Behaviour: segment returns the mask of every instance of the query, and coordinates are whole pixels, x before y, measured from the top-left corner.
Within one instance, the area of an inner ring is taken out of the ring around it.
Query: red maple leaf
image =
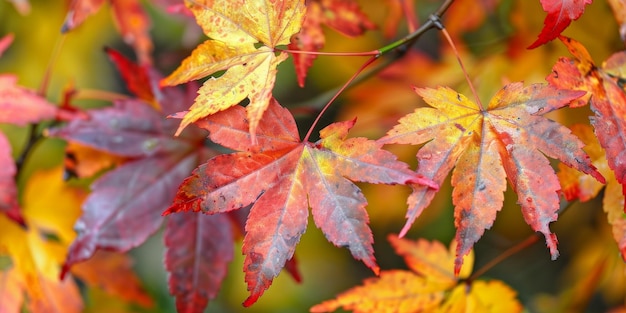
[[[176,296],[176,305],[178,312],[197,313],[203,312],[209,300],[215,297],[227,272],[228,264],[233,256],[233,246],[234,238],[232,226],[227,214],[209,215],[189,213],[172,214],[169,218],[164,236],[166,248],[165,261],[166,268],[169,273],[169,280],[170,292]]]
[[[586,95],[571,105],[576,106],[586,105],[588,101],[594,114],[590,119],[601,147],[605,150],[608,164],[613,171],[617,180],[622,186],[622,193],[626,195],[626,142],[626,94],[622,88],[624,78],[623,67],[626,62],[626,51],[617,52],[607,59],[601,67],[596,66],[588,52],[582,44],[570,38],[559,36],[560,39],[574,56],[574,60],[566,58],[560,58],[554,66],[551,74],[545,79],[551,84],[560,88],[585,91]],[[626,213],[626,203],[623,209]]]
[[[114,106],[87,111],[88,119],[76,119],[61,127],[47,130],[48,135],[84,145],[111,154],[127,158],[129,161],[102,176],[91,185],[92,192],[83,205],[83,213],[75,225],[78,236],[71,246],[64,266],[66,271],[73,264],[86,260],[99,248],[124,252],[140,244],[162,224],[161,212],[174,197],[178,184],[204,159],[212,152],[202,146],[207,135],[201,130],[191,130],[179,137],[172,137],[177,125],[175,120],[165,119],[166,114],[180,111],[193,100],[195,90],[190,88],[185,92],[177,88],[167,88],[153,92],[162,97],[160,101],[162,112],[158,112],[146,102],[132,99],[117,101]],[[136,77],[129,81],[136,81],[138,77],[150,76],[150,84],[156,88],[160,76],[153,72],[147,73],[148,68],[143,68],[144,73],[136,73]],[[134,68],[120,66],[122,71]],[[129,73],[125,73],[122,77],[129,77]],[[117,62],[118,65],[124,65],[124,62]]]
[[[322,49],[326,40],[323,32],[322,25],[328,26],[346,36],[351,37],[359,36],[367,30],[375,29],[376,25],[368,19],[366,15],[360,10],[358,4],[351,0],[315,0],[307,2],[307,10],[301,31],[291,39],[289,46],[290,49],[305,51],[318,51]],[[293,56],[298,82],[301,87],[305,85],[305,80],[308,70],[317,56],[312,54],[299,54],[295,53]]]
[[[531,49],[535,48],[556,38],[568,27],[572,20],[576,20],[583,14],[586,5],[591,4],[593,0],[540,0],[544,11],[548,13],[544,22],[544,26],[536,41],[527,48]]]
[[[16,168],[14,161],[11,154],[11,146],[4,134],[0,132],[0,212],[4,213],[11,219],[22,225],[26,225],[20,210],[17,198],[17,187],[15,182]]]
[[[224,213],[252,205],[245,226],[246,232],[243,243],[245,279],[251,294],[243,304],[249,306],[255,302],[294,254],[295,248],[306,228],[308,212],[310,206],[315,223],[333,244],[348,248],[356,259],[361,260],[374,271],[378,272],[372,248],[372,235],[368,225],[368,217],[365,209],[366,201],[359,189],[352,181],[392,184],[426,184],[437,187],[429,181],[422,179],[389,152],[382,149],[376,142],[362,138],[345,139],[349,129],[354,125],[354,121],[335,123],[322,130],[320,142],[300,142],[296,125],[291,114],[273,99],[256,131],[257,144],[252,146],[245,108],[236,106],[198,121],[196,125],[209,131],[211,140],[237,152],[216,156],[196,169],[181,185],[173,204],[164,214],[182,211],[201,211],[208,214]]]

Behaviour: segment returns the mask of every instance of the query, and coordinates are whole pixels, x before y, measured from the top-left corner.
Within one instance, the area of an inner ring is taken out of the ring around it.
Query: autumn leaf
[[[67,186],[62,179],[62,171],[60,167],[49,171],[37,172],[28,181],[23,194],[23,214],[29,229],[23,228],[0,215],[0,256],[8,256],[11,260],[12,268],[6,269],[12,273],[2,274],[12,280],[17,280],[9,284],[18,284],[21,293],[27,294],[32,312],[50,312],[65,306],[63,312],[81,312],[82,302],[73,281],[69,279],[63,283],[58,280],[60,266],[65,256],[67,247],[74,237],[72,229],[72,224],[78,216],[80,205],[84,198],[84,193],[80,190]],[[13,287],[3,291],[14,293]],[[50,206],[54,203],[63,204],[59,206]]]
[[[179,68],[161,82],[162,85],[171,86],[198,79],[226,70],[222,76],[209,78],[200,89],[194,103],[184,115],[177,133],[193,122],[201,118],[224,110],[235,105],[248,98],[250,102],[247,108],[247,115],[250,122],[250,132],[254,141],[257,126],[270,102],[278,64],[288,58],[285,52],[276,53],[274,47],[288,44],[291,36],[300,30],[305,11],[304,0],[284,0],[270,1],[266,0],[238,1],[227,0],[203,1],[193,0],[186,3],[205,33],[210,39],[198,46],[188,58],[184,60]],[[259,42],[262,46],[257,48]]]
[[[83,206],[83,214],[75,225],[79,235],[72,245],[65,265],[66,269],[73,264],[86,260],[98,249],[109,249],[123,252],[140,244],[160,226],[162,221],[160,214],[165,204],[172,200],[178,185],[199,162],[206,152],[202,147],[204,137],[197,132],[178,138],[171,137],[175,125],[172,120],[166,120],[146,103],[135,100],[118,101],[111,107],[89,111],[90,120],[75,120],[62,127],[49,130],[48,135],[89,146],[119,156],[134,159],[101,176],[92,186],[92,191]]]
[[[64,179],[68,180],[74,177],[81,178],[92,177],[95,175],[104,171],[120,165],[127,161],[127,158],[105,153],[97,149],[71,142],[66,144],[64,162]]]
[[[401,270],[382,271],[379,277],[366,279],[363,285],[352,288],[339,295],[336,299],[325,301],[312,307],[309,312],[331,312],[341,308],[358,313],[376,313],[448,312],[522,312],[522,305],[517,301],[515,291],[500,281],[482,281],[462,282],[458,279],[468,278],[471,273],[474,259],[473,253],[469,255],[461,273],[457,278],[455,274],[455,250],[454,243],[448,248],[439,242],[420,239],[413,241],[390,235],[388,238],[397,254],[403,256],[411,271]]]
[[[83,312],[84,306],[77,283],[69,279],[65,280],[58,280],[58,278],[49,278],[45,277],[41,279],[42,289],[47,298],[36,298],[31,301],[27,305],[29,312],[36,313],[60,312],[73,313],[79,313]]]
[[[4,52],[11,44],[14,38],[15,37],[11,34],[8,34],[1,38],[0,39],[0,58]]]
[[[399,120],[399,124],[380,139],[380,143],[419,144],[426,143],[417,154],[419,165],[417,173],[440,184],[452,169],[453,202],[455,206],[455,220],[457,248],[456,271],[460,269],[463,256],[469,252],[473,245],[493,223],[503,204],[507,176],[516,194],[526,222],[535,230],[543,233],[553,259],[558,256],[556,236],[549,231],[549,224],[557,219],[559,204],[558,192],[560,188],[557,177],[546,156],[556,159],[603,182],[604,178],[595,168],[582,149],[583,145],[566,127],[540,116],[566,105],[571,101],[581,96],[582,92],[559,90],[552,87],[536,84],[525,87],[520,82],[507,85],[495,95],[486,107],[474,103],[462,95],[444,86],[436,89],[420,88],[414,89],[431,107],[420,108]],[[430,202],[436,191],[418,186],[409,199],[408,220],[401,232],[401,236],[405,234],[415,219]]]
[[[612,228],[613,236],[623,257],[626,261],[626,219],[623,213],[624,201],[624,197],[621,191],[621,187],[608,165],[605,154],[593,132],[590,126],[580,124],[572,125],[572,132],[582,140],[586,144],[585,150],[589,155],[594,165],[606,179],[606,186],[603,201],[603,208],[607,215],[607,219]],[[605,186],[585,175],[563,166],[559,164],[559,171],[558,176],[563,187],[563,192],[567,200],[570,201],[577,199],[583,202],[588,201],[596,197]]]
[[[85,283],[90,286],[97,286],[109,294],[125,300],[134,302],[145,307],[149,307],[153,305],[153,301],[142,287],[138,277],[134,272],[132,266],[132,262],[129,256],[127,255],[106,251],[98,251],[94,256],[85,262],[78,264],[72,268],[72,274]]]
[[[209,131],[211,140],[237,152],[216,156],[196,169],[182,184],[172,206],[164,214],[182,211],[201,211],[208,214],[224,213],[252,205],[246,224],[243,245],[245,278],[250,295],[243,305],[249,306],[255,302],[293,255],[297,244],[307,225],[308,207],[312,210],[313,220],[331,242],[337,246],[347,247],[355,258],[362,261],[375,272],[379,272],[372,250],[372,235],[368,225],[365,199],[358,188],[351,181],[392,184],[433,184],[418,176],[392,154],[380,148],[379,144],[364,138],[345,138],[354,121],[331,124],[320,132],[321,138],[317,143],[300,142],[296,125],[291,114],[274,100],[257,127],[257,145],[250,146],[249,122],[243,107],[237,106],[198,121],[196,125]]]
[[[2,305],[0,312],[5,313],[10,313],[19,312],[24,299],[23,288],[23,281],[21,281],[21,277],[15,269],[10,269],[6,270],[0,270],[0,302]]]
[[[315,0],[307,2],[307,10],[305,18],[300,32],[292,38],[288,48],[303,51],[318,51],[322,49],[326,39],[321,25],[325,25],[337,31],[346,36],[351,37],[359,36],[367,30],[374,30],[376,27],[359,8],[357,3],[351,0]],[[301,87],[304,87],[306,77],[308,70],[316,58],[316,54],[296,53],[293,56],[298,82]]]
[[[0,212],[4,213],[7,217],[22,226],[26,226],[25,222],[20,210],[17,195],[17,188],[15,179],[16,171],[16,167],[11,154],[12,152],[11,146],[4,134],[0,132]]]
[[[110,0],[111,8],[115,23],[122,36],[122,40],[133,47],[139,59],[141,64],[152,64],[152,59],[151,55],[153,48],[152,40],[150,38],[149,31],[151,26],[149,17],[142,7],[140,1],[136,0]],[[73,0],[70,6],[61,31],[64,33],[72,30],[79,26],[90,16],[96,13],[102,6],[106,0]]]
[[[559,88],[584,91],[586,95],[573,105],[580,106],[589,103],[594,115],[590,120],[601,147],[604,149],[609,167],[613,170],[618,183],[622,185],[622,195],[626,195],[626,163],[624,162],[626,147],[626,95],[621,87],[623,78],[626,74],[624,67],[626,63],[626,52],[622,51],[614,54],[605,61],[601,67],[596,66],[584,46],[573,39],[561,36],[560,39],[574,56],[575,60],[560,58],[554,66],[551,74],[545,79],[551,84]],[[626,213],[626,203],[623,209]]]
[[[57,113],[57,108],[45,99],[34,92],[28,89],[17,85],[17,77],[7,74],[0,74],[0,123],[8,123],[23,126],[32,123],[36,123],[43,120],[54,119]]]
[[[156,100],[159,91],[154,78],[155,73],[151,73],[151,70],[149,66],[145,64],[143,65],[137,64],[127,58],[119,52],[110,48],[105,48],[105,51],[110,59],[116,66],[128,90],[138,98],[151,104],[156,110],[160,110],[160,106]]]
[[[186,92],[176,88],[166,88],[159,91],[162,112],[158,112],[146,102],[132,99],[116,101],[113,106],[87,111],[89,119],[75,119],[61,127],[49,129],[46,135],[60,138],[130,160],[102,176],[91,185],[92,191],[83,206],[83,213],[75,225],[78,236],[71,246],[64,268],[64,274],[74,264],[89,259],[97,250],[104,249],[124,252],[144,242],[162,223],[161,213],[174,197],[178,184],[203,160],[212,153],[203,147],[206,134],[202,131],[195,128],[176,138],[172,136],[177,124],[174,120],[164,118],[164,115],[179,111],[189,103],[193,96],[193,89],[189,87]],[[138,77],[150,77],[152,86],[161,78],[147,67],[140,67],[145,73],[136,73]],[[127,81],[136,81],[136,77]]]
[[[441,306],[440,311],[443,312],[492,313],[505,312],[522,312],[523,306],[516,300],[516,293],[512,288],[500,281],[492,280],[494,281],[477,281],[471,284],[471,286],[459,285],[452,290],[447,301]]]
[[[529,49],[533,49],[558,37],[562,31],[566,29],[572,21],[581,17],[585,10],[585,6],[591,4],[593,0],[540,0],[544,11],[548,13],[544,22],[544,26],[536,41],[527,48]]]
[[[226,214],[208,215],[183,212],[170,215],[164,237],[167,250],[165,261],[166,268],[169,273],[169,281],[170,291],[176,298],[177,311],[189,313],[196,312],[201,313],[206,308],[208,301],[216,296],[228,269],[228,263],[232,260],[234,239],[231,223]]]

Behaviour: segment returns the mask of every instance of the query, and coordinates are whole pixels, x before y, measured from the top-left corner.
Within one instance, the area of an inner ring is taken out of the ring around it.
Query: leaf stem
[[[39,127],[39,123],[34,123],[29,125],[28,130],[28,138],[22,151],[15,161],[16,171],[15,180],[17,181],[20,175],[22,169],[26,161],[37,143],[41,141],[42,135],[37,131]],[[56,41],[45,70],[41,82],[37,91],[38,95],[45,97],[54,65],[56,64],[65,41],[66,36],[63,33]]]
[[[369,59],[366,65],[359,70],[350,80],[350,81],[337,89],[330,90],[315,98],[305,101],[301,104],[294,106],[301,107],[322,107],[320,115],[325,111],[327,106],[334,101],[336,97],[350,86],[352,86],[373,76],[386,68],[404,55],[410,46],[426,32],[432,28],[437,28],[435,21],[439,19],[449,8],[455,0],[445,0],[433,15],[438,18],[430,18],[418,29],[399,40],[387,45],[380,49],[368,52],[361,52],[357,55],[370,55],[375,59],[386,56],[392,51],[398,54],[375,67],[363,75],[356,77],[358,73],[374,61]],[[308,140],[315,125],[319,119],[319,115],[313,125],[305,137],[305,140]],[[280,51],[295,53],[308,53],[308,52],[285,50]],[[319,53],[326,55],[339,55],[331,53]],[[354,53],[348,53],[344,54],[354,56]],[[330,94],[332,95],[330,100],[327,100]]]
[[[474,96],[476,102],[480,107],[483,110],[487,109],[483,106],[483,105],[467,72],[466,68],[465,68],[460,56],[452,39],[447,31],[443,25],[441,25],[441,30],[444,36],[450,45],[454,52],[458,62],[464,74],[466,80]]]
[[[52,71],[55,65],[59,58],[61,49],[65,41],[66,35],[62,34],[57,40],[54,47],[51,55],[45,70],[43,77],[38,90],[38,95],[45,96],[47,88],[49,84]]]
[[[470,282],[482,276],[488,271],[509,257],[521,251],[537,242],[542,236],[538,233],[534,233],[528,237],[524,240],[506,250],[476,271],[468,278],[467,277],[466,281]],[[570,209],[575,202],[575,201],[566,201],[556,213],[560,216]]]
[[[310,127],[306,135],[303,140],[303,142],[307,142],[311,135],[315,127],[318,123],[320,121],[321,117],[330,106],[336,99],[357,77],[364,69],[378,59],[381,55],[372,55],[351,77],[334,95],[326,104],[319,113],[314,121]]]
[[[74,99],[82,99],[99,100],[108,101],[112,102],[118,100],[130,99],[131,97],[123,94],[112,92],[102,90],[90,89],[80,89],[75,92]]]
[[[276,48],[275,51],[285,52],[293,54],[304,54],[313,55],[336,56],[375,56],[380,54],[380,51],[376,50],[364,52],[331,52],[311,51],[307,51],[287,49],[282,49]]]
[[[431,15],[429,19],[416,30],[415,31],[400,39],[378,50],[383,55],[387,53],[400,47],[407,47],[411,45],[424,33],[428,30],[435,28],[439,28],[440,23],[440,19],[450,7],[454,0],[446,0],[437,10],[436,12]]]
[[[534,233],[521,242],[509,248],[476,271],[466,280],[470,282],[478,278],[491,269],[509,257],[521,251],[539,241],[540,237],[539,233]]]

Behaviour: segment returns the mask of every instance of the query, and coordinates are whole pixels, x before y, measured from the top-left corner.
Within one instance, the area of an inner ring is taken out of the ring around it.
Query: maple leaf
[[[78,291],[73,281],[69,280],[62,282],[58,281],[59,266],[65,255],[67,247],[73,238],[72,224],[78,216],[80,205],[85,195],[79,190],[67,186],[61,179],[63,170],[59,167],[49,171],[36,172],[28,181],[23,194],[23,210],[24,218],[29,226],[26,230],[0,215],[0,256],[9,257],[11,261],[12,267],[8,269],[8,278],[16,280],[10,284],[17,283],[20,292],[28,295],[31,312],[51,312],[58,311],[64,306],[63,312],[80,312],[82,305]],[[63,203],[62,207],[51,211],[50,203]],[[4,291],[15,293],[14,289],[8,289]],[[57,214],[61,208],[63,214]]]
[[[433,184],[419,177],[391,153],[381,149],[379,144],[364,138],[345,139],[349,129],[354,125],[354,121],[331,124],[320,132],[321,138],[317,143],[300,142],[296,125],[291,114],[273,99],[264,118],[257,127],[257,145],[250,146],[249,122],[243,107],[236,106],[196,122],[198,126],[209,131],[211,140],[237,152],[216,156],[196,169],[181,185],[172,205],[164,214],[182,211],[201,211],[208,214],[228,212],[252,205],[245,226],[246,232],[243,243],[245,277],[250,295],[243,305],[248,306],[255,302],[293,255],[297,244],[307,225],[308,207],[312,210],[313,220],[331,242],[337,246],[347,247],[355,258],[362,261],[375,272],[379,272],[372,250],[372,237],[365,208],[366,201],[359,189],[351,181],[392,184]]]
[[[91,185],[92,191],[83,206],[83,214],[74,226],[79,234],[72,245],[65,265],[66,269],[73,264],[88,259],[98,249],[109,249],[117,251],[126,251],[140,244],[160,226],[162,221],[159,208],[171,201],[178,185],[199,162],[207,151],[202,148],[203,136],[197,133],[177,138],[170,137],[175,125],[172,120],[166,120],[146,103],[135,100],[116,101],[112,107],[88,111],[89,120],[75,120],[60,128],[50,129],[47,135],[61,138],[120,156],[133,159],[102,176]]]
[[[147,13],[143,9],[139,0],[110,0],[113,15],[116,25],[120,32],[124,41],[133,47],[139,59],[141,64],[152,64],[151,54],[153,46],[149,33],[150,26],[150,20]],[[72,30],[80,25],[90,16],[96,13],[102,6],[106,0],[73,0],[70,7],[62,28],[62,32],[67,32]]]
[[[171,214],[168,221],[166,232],[164,236],[167,249],[165,263],[167,269],[170,274],[169,279],[170,292],[176,296],[176,305],[178,312],[203,312],[207,305],[208,301],[216,296],[228,269],[228,264],[233,258],[233,244],[234,240],[232,227],[226,214],[210,215],[183,213]]]
[[[322,29],[322,25],[326,25],[348,37],[353,37],[361,35],[367,30],[375,29],[376,25],[368,19],[366,15],[360,10],[357,3],[350,0],[314,0],[308,2],[306,15],[300,31],[297,35],[292,38],[289,47],[291,49],[305,51],[318,51],[322,49],[326,40]],[[293,56],[298,82],[301,87],[305,85],[305,80],[308,70],[317,56],[313,54],[303,54],[295,53]]]
[[[529,49],[533,49],[558,37],[562,31],[566,29],[572,21],[578,19],[584,12],[585,6],[591,4],[593,0],[540,0],[544,11],[548,13],[544,22],[544,26],[536,41],[527,48]]]
[[[161,212],[174,197],[178,184],[203,160],[212,153],[203,147],[206,134],[198,129],[191,130],[177,138],[172,136],[177,124],[174,120],[166,119],[161,115],[179,111],[191,101],[194,91],[191,85],[186,92],[176,88],[167,88],[153,91],[153,95],[158,98],[162,112],[158,112],[146,102],[132,99],[116,101],[112,106],[87,112],[89,119],[74,119],[64,126],[47,130],[47,135],[60,138],[130,160],[102,176],[91,185],[92,191],[83,206],[83,214],[75,225],[78,236],[71,246],[64,268],[63,274],[74,264],[89,259],[99,248],[124,252],[144,242],[162,223]],[[144,81],[149,76],[150,85],[156,87],[160,76],[148,67],[131,67],[109,51],[128,82]],[[133,78],[126,72],[130,69],[138,69]]]
[[[150,103],[157,110],[161,110],[156,98],[159,96],[159,91],[155,83],[154,77],[158,74],[151,72],[151,67],[146,64],[140,65],[133,62],[117,51],[106,47],[105,50],[109,58],[116,66],[121,75],[126,87],[132,93],[138,98]]]
[[[19,312],[24,299],[23,288],[23,282],[18,272],[14,269],[0,271],[0,302],[2,305],[3,312]]]
[[[21,225],[24,226],[26,225],[23,217],[21,213],[17,197],[17,188],[15,180],[15,176],[17,170],[11,154],[11,146],[4,134],[0,132],[0,212],[4,213],[7,217]]]
[[[522,83],[512,83],[501,89],[492,99],[487,107],[479,106],[452,89],[441,87],[436,89],[418,88],[414,90],[432,107],[418,108],[412,113],[400,119],[398,124],[384,137],[380,139],[380,143],[419,144],[427,142],[418,152],[419,167],[417,173],[440,184],[456,164],[452,179],[457,248],[456,269],[460,268],[463,256],[467,254],[473,245],[493,223],[497,213],[502,207],[507,176],[518,198],[525,220],[533,229],[544,234],[553,259],[558,256],[556,236],[549,231],[549,223],[556,220],[559,207],[559,200],[557,192],[560,188],[557,177],[546,156],[556,159],[603,182],[604,178],[595,168],[582,149],[583,144],[564,126],[540,116],[566,105],[572,100],[582,96],[582,92],[561,90],[539,84],[524,87]],[[403,236],[415,219],[430,202],[436,191],[417,186],[409,198],[410,206],[407,216],[407,222],[401,232]]]
[[[341,307],[346,310],[352,310],[357,313],[388,313],[435,312],[522,312],[522,305],[517,301],[515,291],[500,281],[474,281],[466,283],[459,281],[471,275],[474,256],[470,253],[459,277],[455,277],[455,248],[453,242],[449,249],[439,242],[420,239],[415,241],[402,239],[390,234],[388,238],[397,254],[403,256],[411,271],[401,270],[382,271],[379,277],[366,279],[363,285],[347,290],[332,300],[325,301],[312,307],[309,312],[331,312]]]
[[[291,36],[299,31],[305,12],[304,0],[281,0],[271,1],[267,0],[237,1],[227,0],[203,1],[193,0],[186,3],[207,36],[211,38],[197,47],[170,76],[164,79],[161,84],[170,86],[201,78],[225,70],[224,74],[217,78],[213,77],[207,80],[201,88],[195,102],[184,115],[177,133],[194,121],[238,104],[247,97],[251,101],[247,108],[247,115],[250,122],[250,132],[254,141],[257,126],[270,101],[278,64],[287,59],[287,54],[283,52],[277,54],[274,50],[275,46],[288,44]],[[263,44],[257,50],[256,46],[259,43]]]
[[[35,123],[44,120],[56,118],[57,108],[42,97],[38,95],[34,92],[26,88],[17,85],[17,76],[5,74],[0,74],[0,123],[8,123],[23,126],[31,123]]]
[[[142,287],[137,276],[133,271],[131,258],[127,255],[106,251],[98,251],[94,256],[85,262],[78,264],[72,268],[72,274],[90,286],[97,286],[109,294],[125,300],[134,302],[145,307],[149,307],[153,305],[153,301]]]
[[[606,156],[597,139],[593,134],[592,128],[588,125],[576,124],[571,127],[573,133],[579,137],[586,145],[585,150],[589,155],[594,165],[606,179],[606,187],[603,200],[603,208],[607,215],[607,219],[612,228],[614,238],[617,243],[623,259],[626,260],[626,219],[623,214],[624,200],[620,185],[609,167],[607,163]],[[597,196],[604,186],[587,175],[582,174],[560,164],[558,176],[563,187],[563,194],[569,202],[577,198],[582,202],[590,200]]]
[[[617,180],[622,186],[622,194],[626,196],[626,162],[622,162],[626,156],[626,95],[621,87],[623,78],[626,74],[624,67],[626,63],[626,52],[622,51],[614,54],[605,61],[600,69],[596,66],[584,46],[573,39],[561,36],[560,39],[574,56],[575,60],[560,58],[554,66],[551,74],[545,79],[551,84],[559,88],[584,91],[585,95],[581,100],[571,105],[576,107],[589,103],[594,116],[590,118],[595,133],[601,146],[605,151],[608,164],[613,171]],[[623,209],[626,213],[626,203]]]

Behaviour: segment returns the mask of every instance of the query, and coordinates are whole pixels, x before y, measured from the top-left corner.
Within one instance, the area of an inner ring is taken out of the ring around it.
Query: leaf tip
[[[545,234],[546,240],[546,244],[550,251],[551,256],[551,260],[556,260],[559,256],[560,254],[557,248],[558,240],[555,234],[551,233],[547,234]]]
[[[380,274],[380,267],[376,265],[377,266],[372,267],[372,270],[376,276],[379,276]]]
[[[439,189],[439,184],[438,184],[434,181],[433,180],[423,176],[424,175],[417,174],[416,176],[408,181],[407,180],[407,184],[415,184],[428,187],[436,191],[440,190]]]
[[[67,273],[68,273],[71,266],[67,262],[63,262],[65,263],[63,264],[59,275],[59,278],[61,281],[64,280],[65,277]]]
[[[252,294],[241,304],[245,307],[249,307],[255,303],[258,300],[259,296],[259,295]]]

